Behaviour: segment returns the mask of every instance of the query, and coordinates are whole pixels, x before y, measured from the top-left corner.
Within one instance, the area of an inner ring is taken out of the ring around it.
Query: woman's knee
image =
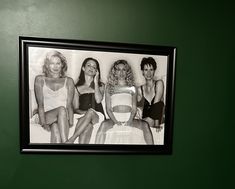
[[[93,125],[92,124],[88,124],[86,128],[83,132],[83,134],[86,134],[92,132],[93,128]]]
[[[150,130],[149,126],[147,122],[143,120],[134,120],[133,123],[134,126],[144,131],[149,131]]]
[[[51,126],[51,134],[56,137],[59,137],[60,136],[60,132],[58,128],[58,124],[57,123],[53,123]]]
[[[88,109],[84,116],[86,117],[84,118],[89,118],[93,117],[95,113],[92,109]]]
[[[64,106],[60,106],[59,108],[58,106],[58,115],[61,116],[66,116],[67,118],[67,110]]]
[[[57,122],[55,122],[51,124],[51,130],[56,131],[58,131],[58,126]]]
[[[109,129],[113,127],[113,124],[111,120],[106,120],[102,122],[99,129],[101,133],[102,132],[105,132]]]

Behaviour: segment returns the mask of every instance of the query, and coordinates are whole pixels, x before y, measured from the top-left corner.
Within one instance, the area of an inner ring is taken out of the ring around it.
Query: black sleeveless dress
[[[143,113],[142,118],[150,117],[151,118],[154,120],[159,120],[159,122],[161,122],[163,113],[165,112],[163,112],[164,106],[164,102],[162,101],[160,101],[156,103],[154,103],[154,96],[151,102],[150,104],[149,101],[144,97],[143,90],[143,86],[141,86],[142,99],[141,100],[138,104],[142,107],[143,107]]]
[[[96,111],[100,112],[104,115],[105,115],[104,112],[103,107],[101,103],[97,103],[95,99],[95,94],[93,93],[84,93],[79,96],[79,109],[84,110],[82,111],[86,111],[90,108],[94,109]]]

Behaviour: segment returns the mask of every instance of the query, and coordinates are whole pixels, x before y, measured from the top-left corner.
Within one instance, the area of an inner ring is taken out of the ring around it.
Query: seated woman
[[[154,80],[154,75],[157,68],[157,65],[155,61],[152,57],[147,57],[149,58],[143,58],[141,62],[141,69],[146,82],[145,84],[141,86],[138,90],[138,103],[143,109],[143,113],[142,118],[146,121],[147,121],[150,127],[155,127],[157,130],[157,132],[160,132],[162,128],[160,125],[162,121],[164,107],[163,96],[164,88],[164,84],[162,80]]]
[[[80,74],[79,79],[76,85],[75,85],[77,92],[74,99],[74,112],[83,116],[78,119],[74,133],[69,139],[66,143],[74,143],[77,137],[79,137],[79,143],[87,144],[90,142],[91,136],[93,129],[93,125],[104,119],[104,113],[103,108],[101,102],[103,98],[104,90],[104,84],[100,80],[100,71],[99,64],[97,60],[93,58],[86,58],[83,62]]]
[[[96,143],[99,144],[148,144],[153,144],[153,139],[152,134],[148,125],[146,121],[138,120],[134,119],[136,112],[136,106],[137,92],[134,86],[134,81],[133,74],[131,68],[125,60],[119,60],[114,63],[111,69],[109,74],[107,87],[105,93],[106,107],[107,113],[110,119],[104,121],[101,125],[98,131],[96,138]]]
[[[63,143],[68,140],[69,126],[73,126],[73,116],[72,101],[74,94],[74,84],[73,80],[65,75],[67,68],[67,63],[66,59],[59,51],[55,51],[48,52],[44,61],[43,70],[44,75],[39,75],[35,78],[34,87],[36,99],[38,105],[38,109],[39,121],[42,127],[46,130],[51,132],[51,136],[50,143]]]

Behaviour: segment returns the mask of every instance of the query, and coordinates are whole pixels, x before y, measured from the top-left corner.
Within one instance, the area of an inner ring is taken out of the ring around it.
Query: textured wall
[[[143,1],[133,0],[43,0],[0,0],[0,84],[1,88],[0,145],[0,187],[5,188],[74,188],[136,188],[176,188],[234,188],[235,165],[234,136],[235,130],[234,113],[234,64],[232,60],[234,45],[234,26],[235,20],[232,5],[229,1],[194,1],[147,0]],[[169,156],[139,155],[23,155],[19,153],[19,68],[18,35],[103,41],[152,44],[163,45],[172,45],[177,47],[174,135],[173,155]]]

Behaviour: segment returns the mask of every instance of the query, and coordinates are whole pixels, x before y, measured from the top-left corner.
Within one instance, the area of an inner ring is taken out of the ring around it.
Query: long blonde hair
[[[117,72],[118,66],[119,64],[123,64],[125,66],[127,74],[126,79],[127,86],[130,87],[134,86],[134,78],[132,70],[130,66],[126,60],[116,60],[118,61],[114,62],[113,66],[111,68],[108,76],[107,89],[109,93],[109,94],[113,94],[115,86],[119,85],[118,84],[118,77]]]

